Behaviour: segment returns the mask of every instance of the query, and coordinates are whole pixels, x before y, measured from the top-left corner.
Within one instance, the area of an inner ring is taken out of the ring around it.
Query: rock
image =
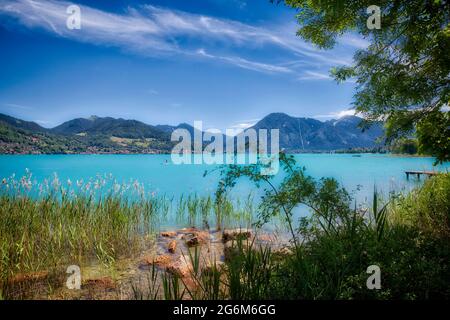
[[[186,244],[190,247],[196,246],[199,245],[200,242],[198,237],[197,236],[194,236],[190,237],[187,241],[186,239]]]
[[[184,257],[180,256],[177,260],[172,263],[171,263],[166,267],[166,271],[174,275],[176,275],[182,278],[186,277],[190,274],[192,269],[191,269],[190,265],[186,260]]]
[[[226,229],[223,231],[222,238],[223,242],[226,242],[232,240],[243,240],[248,239],[252,236],[252,231],[249,229],[242,228],[244,229]]]
[[[148,265],[156,265],[160,267],[164,267],[168,265],[172,262],[172,258],[170,256],[166,255],[159,255],[155,257],[153,256],[149,257],[145,257],[143,261],[143,264]]]
[[[14,284],[30,282],[36,282],[46,280],[48,277],[48,272],[46,271],[40,271],[40,272],[20,273],[15,275],[9,279],[8,280],[9,284]]]
[[[177,244],[176,240],[173,240],[169,242],[168,247],[168,251],[173,254],[174,254],[176,250]]]
[[[210,240],[210,236],[209,232],[205,231],[198,230],[194,228],[191,228],[187,229],[182,229],[183,234],[182,239],[186,242],[187,246],[191,247],[194,246],[201,245],[208,242]]]
[[[83,282],[82,287],[83,289],[87,288],[92,289],[109,290],[114,289],[116,288],[116,284],[112,278],[108,277],[101,277],[103,278],[89,279]]]
[[[173,238],[177,236],[177,232],[175,231],[163,231],[165,232],[161,232],[160,234],[162,237],[166,237]]]

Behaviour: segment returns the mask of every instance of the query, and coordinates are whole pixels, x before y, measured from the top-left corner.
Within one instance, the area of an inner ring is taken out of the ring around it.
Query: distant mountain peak
[[[372,128],[363,132],[358,126],[362,120],[361,118],[353,115],[346,116],[336,119],[325,121],[320,121],[314,118],[292,117],[284,113],[271,113],[254,125],[252,129],[279,129],[280,147],[290,152],[301,150],[319,151],[324,150],[336,150],[354,148],[370,148],[376,146],[376,139],[383,134],[382,124],[378,123],[373,125]]]

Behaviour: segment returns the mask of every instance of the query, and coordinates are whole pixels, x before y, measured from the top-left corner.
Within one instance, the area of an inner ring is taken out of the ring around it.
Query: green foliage
[[[419,151],[419,147],[417,139],[404,138],[400,138],[392,144],[391,149],[392,153],[403,154],[407,154],[414,155],[418,153]]]
[[[371,211],[367,208],[350,208],[349,195],[333,179],[323,179],[318,182],[305,175],[303,170],[296,166],[293,158],[280,154],[280,161],[287,177],[276,187],[269,177],[259,174],[260,165],[236,167],[232,166],[222,172],[224,178],[220,184],[217,192],[218,198],[241,177],[246,176],[257,185],[264,182],[270,186],[262,200],[260,223],[267,222],[277,211],[284,211],[294,242],[290,253],[272,254],[270,250],[265,252],[239,246],[238,255],[227,264],[226,276],[229,296],[233,298],[278,299],[425,299],[450,297],[450,286],[448,280],[450,253],[449,221],[450,203],[450,174],[445,174],[431,178],[423,186],[405,197],[392,198],[384,204],[375,190]],[[382,290],[368,290],[366,286],[367,275],[366,270],[369,265],[378,265],[382,270]],[[301,218],[294,233],[291,209],[301,203],[312,209],[312,215],[308,218]]]
[[[186,291],[182,286],[182,281],[181,281],[179,276],[168,273],[164,273],[162,277],[163,290],[164,294],[164,299],[167,300],[182,300],[184,296]]]
[[[268,288],[268,284],[273,274],[274,262],[273,264],[271,249],[268,247],[257,246],[252,242],[240,239],[235,246],[236,254],[226,262],[225,277],[226,278],[225,285],[230,299],[235,300],[255,300],[266,299],[269,295]]]
[[[371,1],[341,0],[285,0],[285,4],[298,10],[297,19],[301,26],[298,33],[302,38],[315,44],[321,48],[328,49],[334,46],[338,37],[348,32],[358,32],[371,44],[366,48],[356,52],[353,66],[340,66],[331,70],[337,81],[343,81],[355,77],[357,84],[357,91],[354,97],[354,104],[359,112],[363,114],[368,123],[386,120],[388,141],[410,133],[418,126],[421,150],[430,151],[442,162],[450,159],[449,148],[450,144],[449,133],[450,119],[447,111],[443,111],[450,101],[450,57],[448,53],[450,49],[450,2],[443,0],[407,0],[393,1],[385,0],[374,3],[381,8],[381,29],[370,29],[365,25],[369,16],[366,11],[369,6],[375,4]]]
[[[258,211],[259,220],[256,225],[261,226],[266,223],[273,217],[281,213],[290,230],[292,237],[292,241],[297,245],[298,240],[294,229],[293,210],[301,205],[305,205],[316,213],[318,223],[324,226],[331,227],[333,222],[345,218],[349,209],[350,197],[346,191],[340,187],[336,180],[329,178],[325,178],[318,181],[305,174],[305,169],[297,166],[293,156],[279,153],[279,162],[285,176],[282,182],[276,187],[273,181],[274,176],[265,175],[261,174],[261,170],[265,165],[259,163],[247,166],[233,165],[222,168],[222,179],[216,192],[216,201],[221,202],[226,193],[230,188],[234,187],[238,179],[244,176],[248,178],[252,181],[259,187],[261,183],[265,183],[264,195],[261,200]]]
[[[433,112],[425,119],[418,122],[417,129],[417,135],[420,141],[419,148],[419,152],[425,154],[435,154],[438,159],[450,159],[450,112]]]
[[[414,190],[410,193],[406,195],[398,197],[390,209],[396,213],[390,218],[393,223],[399,223],[417,228],[422,232],[429,234],[433,234],[437,237],[450,237],[450,173],[439,175],[425,181],[423,186],[419,189]]]

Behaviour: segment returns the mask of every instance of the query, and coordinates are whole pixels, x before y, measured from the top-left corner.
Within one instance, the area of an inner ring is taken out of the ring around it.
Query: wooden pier
[[[412,175],[417,175],[417,178],[420,179],[420,177],[422,174],[427,176],[431,176],[439,174],[437,173],[439,172],[429,171],[405,171],[405,173],[408,180],[409,178],[409,176]]]

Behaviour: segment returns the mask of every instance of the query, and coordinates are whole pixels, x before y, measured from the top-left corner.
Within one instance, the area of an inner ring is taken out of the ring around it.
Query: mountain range
[[[169,153],[174,144],[170,139],[171,133],[178,128],[187,129],[192,135],[195,129],[191,125],[184,123],[177,126],[163,125],[152,126],[136,120],[117,119],[109,117],[100,117],[78,118],[63,123],[53,128],[45,128],[34,122],[26,121],[6,115],[0,113],[0,153],[6,154],[75,153]],[[320,121],[315,119],[292,117],[283,113],[273,113],[268,115],[254,125],[252,129],[279,129],[280,147],[288,152],[316,152],[362,148],[373,148],[379,145],[377,139],[383,135],[383,128],[381,123],[374,124],[371,128],[363,132],[358,126],[362,119],[355,116],[346,116],[336,120]],[[227,137],[224,141],[231,138]]]

